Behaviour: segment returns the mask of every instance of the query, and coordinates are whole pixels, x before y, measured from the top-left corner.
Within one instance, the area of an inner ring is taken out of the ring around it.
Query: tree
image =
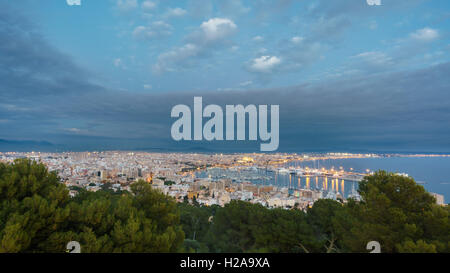
[[[307,210],[307,215],[308,223],[311,224],[316,233],[316,235],[323,243],[326,252],[334,252],[338,251],[337,243],[338,239],[337,234],[333,220],[337,214],[344,210],[342,203],[329,199],[320,199],[314,203],[313,207]]]
[[[180,212],[180,222],[183,228],[186,237],[185,244],[186,250],[191,248],[195,250],[195,252],[209,252],[208,248],[205,242],[205,237],[209,230],[211,224],[209,221],[210,217],[214,214],[215,207],[211,207],[201,206],[199,207],[193,206],[187,203],[180,203],[178,205]]]
[[[47,239],[55,232],[62,228],[70,215],[70,210],[66,206],[69,201],[68,191],[64,185],[60,183],[56,173],[49,173],[45,166],[34,161],[23,159],[19,159],[10,164],[0,163],[0,252],[43,251],[48,244]]]
[[[141,180],[131,185],[131,193],[125,193],[121,195],[114,195],[107,192],[86,193],[77,197],[74,207],[73,222],[76,238],[84,248],[84,252],[176,252],[181,251],[184,238],[184,234],[179,223],[179,214],[174,200],[165,196],[162,192],[152,189],[148,183]]]
[[[383,171],[378,171],[373,175],[365,177],[358,188],[362,198],[361,202],[349,202],[342,214],[337,214],[334,222],[340,232],[342,244],[347,251],[356,252],[366,252],[365,247],[368,242],[374,240],[380,242],[383,252],[402,252],[414,249],[428,251],[434,249],[445,252],[449,252],[449,232],[450,228],[448,220],[449,216],[448,210],[435,204],[435,199],[411,178],[397,175]]]
[[[433,244],[429,244],[422,240],[417,240],[419,241],[415,242],[409,240],[397,245],[397,249],[401,252],[410,253],[436,253],[436,246]]]
[[[207,221],[212,214],[212,208],[203,206],[197,207],[184,203],[178,205],[180,212],[180,220],[187,239],[188,238],[194,240],[202,240],[209,228],[210,223]]]
[[[131,186],[131,193],[113,194],[109,191],[89,192],[83,189],[75,198],[70,199],[67,188],[59,180],[55,173],[49,173],[44,165],[30,160],[17,160],[12,164],[0,163],[0,252],[63,252],[69,241],[79,241],[83,252],[175,252],[183,250],[184,233],[179,222],[179,213],[173,199],[156,190],[143,181],[138,181]]]
[[[217,252],[303,252],[298,243],[301,243],[312,249],[318,248],[312,230],[306,220],[304,212],[297,210],[269,209],[259,204],[252,204],[247,202],[234,200],[222,208],[218,208],[211,226],[210,231],[206,237],[210,249]]]

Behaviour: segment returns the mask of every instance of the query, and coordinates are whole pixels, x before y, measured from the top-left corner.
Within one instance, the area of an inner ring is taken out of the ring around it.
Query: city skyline
[[[132,184],[139,180],[143,180],[181,202],[187,197],[191,200],[195,194],[198,202],[208,205],[218,204],[222,206],[234,199],[239,199],[259,203],[273,207],[276,202],[280,206],[294,207],[295,202],[301,201],[302,210],[320,199],[336,199],[359,198],[357,190],[361,181],[381,170],[372,162],[393,160],[388,166],[389,172],[400,177],[415,179],[415,183],[420,184],[436,198],[439,204],[443,204],[449,193],[446,182],[439,182],[439,175],[430,175],[430,171],[435,173],[446,164],[450,155],[420,154],[403,155],[399,154],[381,154],[323,153],[288,154],[284,153],[243,153],[227,154],[138,152],[122,151],[104,151],[102,152],[67,152],[63,153],[15,152],[0,153],[0,162],[12,164],[26,158],[43,164],[51,171],[56,172],[59,178],[71,191],[71,195],[75,196],[80,188],[95,192],[107,189],[118,191],[129,191]],[[438,163],[430,168],[425,159]],[[215,192],[215,194],[200,188],[202,185]]]

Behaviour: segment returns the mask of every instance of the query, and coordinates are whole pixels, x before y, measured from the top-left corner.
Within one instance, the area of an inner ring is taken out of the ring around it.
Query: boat
[[[288,174],[290,171],[288,169],[284,168],[279,168],[277,171],[278,173],[283,174]]]

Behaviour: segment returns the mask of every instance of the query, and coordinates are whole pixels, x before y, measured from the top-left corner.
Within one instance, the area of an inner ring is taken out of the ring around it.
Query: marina
[[[237,183],[248,182],[258,185],[288,188],[290,193],[300,189],[319,190],[325,198],[330,192],[335,194],[340,193],[346,198],[354,195],[357,191],[359,183],[365,176],[377,170],[385,170],[399,175],[413,178],[417,184],[423,186],[427,191],[441,193],[446,199],[450,198],[450,191],[448,179],[445,171],[450,164],[450,158],[446,156],[417,156],[412,157],[402,156],[359,158],[320,159],[314,158],[281,162],[277,164],[250,164],[246,166],[235,166],[229,167],[221,166],[207,169],[196,172],[196,178],[209,178],[213,181],[228,178]]]
[[[286,168],[282,167],[278,168],[275,167],[265,168],[250,166],[252,167],[234,167],[226,169],[214,167],[196,173],[198,178],[207,178],[213,182],[223,179],[229,179],[234,183],[252,183],[261,186],[271,186],[281,188],[287,188],[292,197],[299,190],[311,190],[320,192],[323,197],[334,199],[338,197],[344,198],[353,197],[357,195],[358,182],[362,180],[366,174],[340,171],[336,171],[324,169],[298,168]]]

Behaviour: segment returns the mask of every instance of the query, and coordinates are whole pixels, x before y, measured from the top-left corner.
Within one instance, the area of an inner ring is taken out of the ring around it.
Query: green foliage
[[[417,240],[419,241],[415,242],[409,240],[407,241],[406,241],[401,244],[397,245],[397,247],[400,252],[409,253],[437,253],[435,244],[429,244],[422,240]]]
[[[385,172],[381,171],[365,178],[360,184],[359,191],[362,197],[362,203],[350,202],[342,212],[337,215],[333,223],[335,227],[339,232],[340,240],[345,251],[354,252],[366,252],[365,247],[368,242],[374,240],[380,242],[382,252],[429,251],[449,252],[450,229],[448,208],[441,207],[435,204],[435,200],[421,185],[417,185],[413,179]]]
[[[336,221],[336,217],[344,212],[345,209],[342,203],[329,199],[320,199],[314,203],[312,208],[308,209],[307,214],[308,223],[311,225],[315,232],[317,239],[321,241],[322,248],[318,251],[335,252],[339,251],[339,242],[337,242],[337,233],[334,222]]]
[[[0,216],[0,252],[64,252],[67,242],[74,240],[80,242],[83,252],[172,252],[181,251],[183,246],[184,234],[179,223],[179,215],[175,202],[160,192],[152,189],[150,185],[143,181],[138,181],[131,186],[132,193],[114,194],[108,191],[89,192],[81,189],[76,198],[71,199],[65,186],[59,182],[56,174],[48,172],[45,166],[29,160],[18,160],[11,164],[0,164],[0,195],[1,199]]]
[[[297,210],[269,209],[262,206],[240,201],[232,201],[223,208],[218,208],[212,222],[209,232],[205,238],[209,248],[215,252],[302,252],[300,243],[312,248],[317,247],[310,227],[306,221],[306,215],[301,211]]]
[[[194,240],[202,240],[204,236],[209,229],[210,224],[209,221],[209,217],[213,214],[215,207],[207,207],[203,206],[198,208],[187,203],[181,203],[178,205],[180,213],[180,221],[183,227],[185,234],[186,238]]]
[[[0,252],[17,252],[32,249],[38,251],[46,248],[45,239],[65,225],[65,220],[70,216],[70,210],[66,207],[69,201],[68,191],[64,185],[59,182],[56,174],[48,172],[46,167],[33,161],[25,160],[17,160],[12,164],[8,164],[0,163]]]
[[[164,181],[164,185],[169,186],[170,186],[174,184],[175,184],[175,182],[170,180],[166,180],[168,181]]]

